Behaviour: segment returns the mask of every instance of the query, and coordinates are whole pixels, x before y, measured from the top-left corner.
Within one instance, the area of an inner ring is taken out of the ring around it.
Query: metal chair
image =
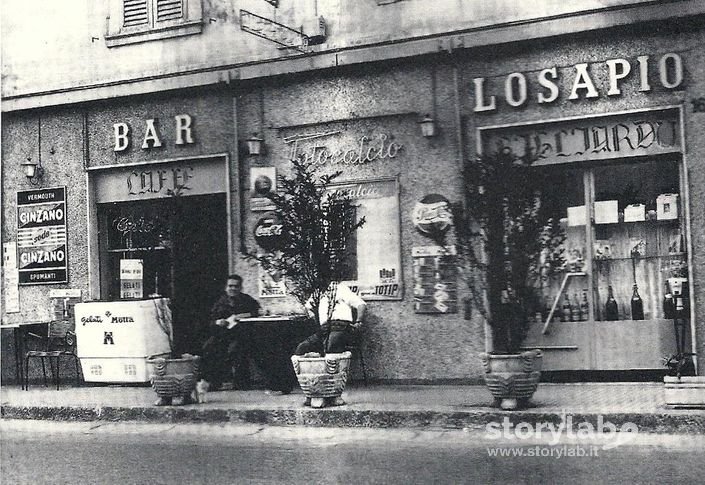
[[[47,376],[46,372],[45,359],[49,359],[49,363],[53,380],[58,391],[60,387],[60,371],[61,373],[60,361],[62,356],[72,357],[75,363],[77,384],[80,384],[81,376],[79,366],[79,360],[75,352],[76,338],[73,321],[52,321],[47,324],[47,331],[46,335],[38,335],[30,332],[28,336],[40,340],[40,349],[34,350],[29,350],[25,353],[24,382],[22,388],[28,391],[29,377],[29,362],[31,358],[41,358],[44,384],[47,387]]]
[[[364,385],[367,387],[368,381],[365,363],[361,345],[362,343],[362,332],[360,329],[350,328],[349,332],[348,341],[345,350],[351,352],[353,361],[357,356],[363,376]]]

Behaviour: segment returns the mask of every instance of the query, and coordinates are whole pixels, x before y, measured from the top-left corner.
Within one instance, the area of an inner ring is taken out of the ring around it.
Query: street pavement
[[[637,433],[613,447],[614,434],[595,434],[585,437],[564,435],[555,440],[549,434],[515,437],[496,437],[486,431],[449,429],[387,429],[249,425],[83,422],[63,422],[4,419],[0,424],[3,445],[0,450],[0,475],[4,483],[21,484],[131,484],[326,483],[418,484],[505,483],[517,484],[576,483],[604,484],[617,483],[700,483],[705,469],[705,436]]]
[[[662,383],[541,383],[529,408],[521,411],[507,412],[492,406],[494,400],[483,385],[400,385],[382,384],[366,386],[358,385],[349,386],[343,395],[347,405],[318,409],[303,406],[304,397],[298,390],[287,396],[270,396],[261,391],[221,391],[208,393],[206,403],[181,406],[154,407],[156,396],[148,386],[89,385],[80,387],[64,386],[60,390],[34,385],[26,392],[15,386],[0,386],[0,411],[3,418],[90,421],[129,421],[182,423],[191,422],[251,424],[401,428],[483,429],[487,424],[500,421],[506,416],[514,423],[560,423],[570,414],[575,422],[584,421],[594,423],[601,417],[615,424],[634,423],[644,432],[705,434],[705,409],[669,409],[664,403]]]

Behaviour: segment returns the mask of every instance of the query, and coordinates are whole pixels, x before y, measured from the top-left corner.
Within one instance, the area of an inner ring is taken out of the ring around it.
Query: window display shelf
[[[564,276],[559,290],[554,301],[545,321],[542,332],[544,334],[548,334],[548,328],[553,318],[555,311],[559,304],[561,295],[562,295],[568,281],[570,277],[585,276],[588,274],[585,272],[567,272]]]
[[[112,253],[135,252],[153,251],[158,250],[166,250],[171,248],[163,246],[156,246],[152,247],[141,247],[125,248],[109,249],[105,252]]]
[[[677,252],[679,253],[674,253],[658,255],[641,256],[632,258],[630,257],[620,257],[616,258],[612,257],[608,258],[598,258],[593,260],[594,263],[598,264],[602,262],[614,262],[636,260],[634,261],[655,259],[672,258],[683,258],[688,254],[684,252]]]

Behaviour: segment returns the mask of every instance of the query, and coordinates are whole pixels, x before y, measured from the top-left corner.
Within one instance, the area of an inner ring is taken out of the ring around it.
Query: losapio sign
[[[283,227],[279,218],[274,213],[260,218],[255,226],[254,233],[255,240],[258,245],[264,249],[271,251],[280,248],[284,240]]]
[[[479,77],[473,79],[475,104],[473,112],[489,112],[496,111],[501,103],[513,108],[519,108],[533,101],[539,104],[547,104],[555,102],[562,96],[574,101],[597,98],[601,96],[611,97],[621,95],[623,87],[629,82],[639,93],[651,92],[655,84],[669,90],[680,88],[684,79],[684,69],[682,57],[676,53],[666,53],[655,59],[647,55],[642,55],[634,59],[617,58],[594,63],[578,63],[566,68],[550,67],[537,72],[514,72],[507,75],[502,79]]]

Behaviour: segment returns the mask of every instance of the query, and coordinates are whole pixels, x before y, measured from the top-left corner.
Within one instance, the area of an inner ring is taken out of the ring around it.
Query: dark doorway
[[[173,245],[173,297],[172,304],[174,328],[174,343],[176,352],[188,352],[200,354],[201,342],[211,306],[223,290],[228,272],[227,241],[227,219],[225,194],[208,196],[196,197],[183,197],[182,219],[175,234]]]
[[[223,289],[228,270],[226,194],[215,194],[199,196],[177,196],[143,201],[103,204],[99,206],[102,299],[121,300],[120,281],[120,260],[125,259],[138,259],[143,261],[143,298],[155,294],[171,298],[175,353],[200,353],[201,342],[210,308]]]

